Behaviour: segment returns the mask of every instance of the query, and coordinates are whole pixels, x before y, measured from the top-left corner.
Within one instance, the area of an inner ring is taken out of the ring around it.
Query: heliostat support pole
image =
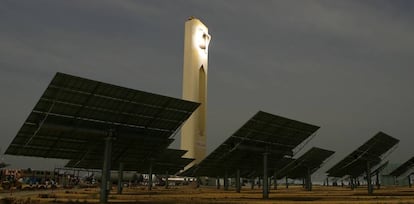
[[[309,167],[307,170],[307,179],[306,177],[307,185],[307,189],[308,191],[312,191],[312,184],[311,175],[311,171]]]
[[[277,173],[275,168],[274,172],[275,170],[274,175],[274,190],[277,190]]]
[[[306,188],[306,180],[305,176],[302,180],[302,186],[305,190]]]
[[[289,187],[288,180],[288,176],[286,176],[285,179],[286,189],[290,188]]]
[[[168,189],[169,187],[169,180],[168,182],[169,178],[169,173],[167,170],[166,172],[165,185],[165,189]]]
[[[241,189],[240,178],[240,171],[241,170],[237,169],[236,174],[236,192],[239,193],[240,193]]]
[[[228,173],[226,168],[224,178],[224,190],[227,191],[229,186],[228,183]]]
[[[354,190],[354,183],[353,178],[354,177],[350,176],[349,181],[349,183],[351,190]]]
[[[267,171],[268,169],[267,170],[268,163],[267,165],[268,159],[268,154],[267,152],[263,154],[263,199],[267,199],[269,198],[269,194],[268,179]]]
[[[376,181],[377,189],[380,189],[380,185],[379,176],[379,171],[377,171],[376,174]]]
[[[124,165],[121,161],[119,168],[118,177],[118,185],[117,194],[122,194],[123,187],[122,185],[123,175],[123,171]]]
[[[102,176],[100,194],[100,203],[107,203],[108,199],[108,195],[111,187],[110,176],[111,162],[112,142],[114,138],[113,135],[113,131],[109,130],[111,131],[108,131],[108,135],[105,139],[105,145],[104,160],[102,172]]]
[[[371,180],[370,163],[368,160],[367,165],[366,174],[367,178],[368,194],[371,195],[373,194],[373,190]]]
[[[148,190],[152,190],[153,181],[152,178],[152,170],[153,162],[151,158],[150,164],[148,178]]]

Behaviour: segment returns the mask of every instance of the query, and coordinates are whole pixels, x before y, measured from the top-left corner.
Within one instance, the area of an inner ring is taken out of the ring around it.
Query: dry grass
[[[359,188],[355,190],[351,190],[348,188],[315,186],[312,192],[304,191],[300,186],[291,186],[289,189],[281,188],[277,190],[270,190],[269,199],[263,200],[261,189],[242,189],[242,193],[236,193],[233,188],[228,191],[218,190],[214,188],[204,187],[197,189],[189,187],[173,187],[169,189],[165,189],[160,187],[149,191],[144,188],[125,189],[122,195],[116,195],[116,187],[109,196],[109,202],[112,203],[205,203],[235,203],[239,204],[248,203],[333,203],[337,204],[342,203],[396,203],[401,204],[410,203],[414,203],[414,190],[408,188],[394,187],[389,187],[376,190],[372,196],[368,196],[366,188]],[[33,203],[99,203],[99,189],[74,189],[72,190],[65,190],[39,194],[28,198],[21,198],[21,200],[29,199]]]

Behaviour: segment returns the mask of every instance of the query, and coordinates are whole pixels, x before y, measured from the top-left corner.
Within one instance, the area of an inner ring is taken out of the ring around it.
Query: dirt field
[[[314,186],[313,192],[304,191],[300,186],[292,186],[288,189],[280,187],[278,190],[270,190],[269,199],[263,200],[261,189],[257,189],[251,190],[247,188],[242,189],[242,193],[236,193],[234,189],[225,192],[223,189],[218,190],[214,188],[204,187],[197,189],[189,187],[172,187],[168,190],[161,187],[156,187],[151,191],[146,190],[145,187],[132,189],[125,189],[122,195],[116,195],[116,189],[115,187],[109,196],[109,203],[235,203],[239,204],[246,203],[345,203],[414,203],[414,190],[407,187],[389,187],[376,190],[372,196],[368,196],[366,188],[361,187],[355,190],[350,190],[349,188]],[[7,196],[9,201],[3,201],[3,203],[99,203],[99,189],[71,189],[69,190],[60,190],[52,192],[40,192],[36,194],[16,194],[11,198]]]

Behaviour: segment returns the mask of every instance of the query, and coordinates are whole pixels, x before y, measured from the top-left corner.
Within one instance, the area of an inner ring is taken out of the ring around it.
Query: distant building
[[[392,163],[394,164],[389,164],[381,171],[380,176],[380,181],[381,185],[388,186],[396,185],[397,186],[407,186],[409,185],[407,175],[408,171],[406,174],[404,174],[397,178],[391,175],[389,175],[390,173],[401,165],[401,163]]]

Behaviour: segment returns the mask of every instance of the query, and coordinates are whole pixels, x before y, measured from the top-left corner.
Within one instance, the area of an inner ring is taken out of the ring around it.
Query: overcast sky
[[[317,134],[302,152],[313,146],[334,150],[336,154],[325,166],[325,170],[354,150],[378,132],[382,131],[401,140],[399,146],[388,158],[393,163],[403,162],[414,155],[414,93],[414,1],[389,0],[341,1],[249,1],[245,0],[171,1],[163,0],[111,1],[107,0],[89,1],[0,0],[0,147],[4,152],[57,71],[131,88],[181,98],[184,24],[189,16],[193,15],[201,19],[208,28],[212,38],[209,49],[207,144],[208,152],[212,151],[259,110],[321,126]],[[21,157],[5,156],[4,161],[15,167],[50,168],[64,163],[54,160],[21,159]]]

